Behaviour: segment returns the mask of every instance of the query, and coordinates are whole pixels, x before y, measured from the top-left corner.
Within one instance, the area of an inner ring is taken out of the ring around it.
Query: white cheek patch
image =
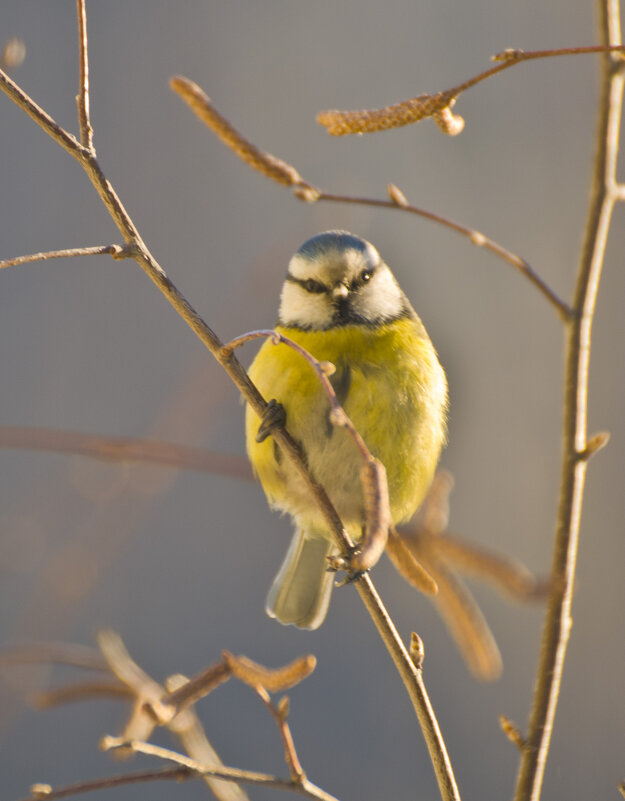
[[[364,319],[374,322],[396,318],[404,311],[404,303],[403,294],[386,264],[381,264],[374,273],[372,279],[355,294],[352,300],[352,306],[355,312]]]
[[[287,280],[282,287],[279,315],[279,322],[284,325],[289,326],[320,328],[328,327],[332,323],[333,313],[332,305],[326,293],[310,293],[297,283]],[[307,275],[310,277],[310,270]]]

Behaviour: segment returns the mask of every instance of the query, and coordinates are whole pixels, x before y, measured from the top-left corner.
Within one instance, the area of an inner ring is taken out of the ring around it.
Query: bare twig
[[[98,790],[156,781],[172,780],[179,781],[196,777],[196,772],[184,766],[132,773],[121,775],[106,777],[56,788],[46,784],[36,784],[31,787],[31,794],[21,801],[55,801],[77,795],[81,795]]]
[[[485,249],[502,259],[517,270],[533,284],[556,310],[561,318],[565,321],[571,317],[571,310],[569,306],[538,274],[526,260],[496,242],[479,231],[422,208],[409,204],[402,192],[403,202],[398,202],[397,188],[390,184],[389,188],[390,200],[335,194],[319,190],[318,200],[324,201],[362,205],[391,209],[397,208],[444,226],[469,239],[472,244]]]
[[[129,248],[116,244],[111,245],[64,249],[53,251],[46,251],[13,258],[0,261],[0,269],[11,267],[33,262],[54,259],[77,257],[96,255],[110,255],[116,259],[120,259],[130,256]]]
[[[77,160],[81,160],[88,152],[78,141],[74,136],[66,131],[54,121],[52,117],[33,101],[4,71],[0,69],[0,89],[9,97],[45,131],[52,139]]]
[[[221,767],[223,763],[208,739],[190,703],[211,691],[205,679],[210,670],[202,674],[204,692],[199,692],[192,698],[188,694],[183,698],[178,698],[177,693],[195,685],[194,681],[178,675],[170,678],[167,683],[167,690],[153,679],[132,659],[119,636],[113,631],[100,632],[98,639],[111,671],[134,699],[131,715],[123,730],[123,740],[148,739],[158,725],[165,726],[178,737],[192,759],[199,760],[204,767]],[[206,773],[205,780],[219,801],[248,801],[246,792],[236,784],[223,782]],[[226,680],[230,674],[228,670],[222,680]],[[219,680],[212,684],[218,687]]]
[[[605,55],[603,64],[596,153],[592,192],[573,305],[574,314],[568,328],[564,407],[563,455],[560,495],[552,569],[551,589],[543,632],[540,658],[526,744],[523,749],[514,801],[536,801],[540,794],[560,689],[563,666],[571,627],[571,610],[578,545],[583,494],[587,463],[587,401],[591,330],[612,211],[620,196],[616,179],[617,162],[624,81],[623,60],[615,55]],[[621,45],[619,0],[600,0],[600,36],[605,45]]]
[[[78,109],[78,115],[81,139],[81,143],[89,150],[94,152],[93,141],[93,131],[90,120],[88,47],[85,0],[76,0],[77,4],[80,78],[79,79],[79,92],[76,98]]]
[[[298,757],[291,732],[287,721],[289,709],[289,700],[287,696],[282,697],[278,705],[274,705],[271,700],[269,694],[263,686],[259,685],[254,688],[274,719],[278,728],[283,745],[285,756],[285,760],[288,767],[291,778],[294,782],[301,783],[307,779]]]
[[[0,448],[10,448],[80,455],[104,461],[127,463],[144,463],[229,476],[243,480],[253,480],[253,474],[248,460],[243,457],[187,446],[140,438],[108,437],[85,433],[36,427],[0,426]]]
[[[314,785],[305,778],[301,781],[280,778],[269,774],[226,767],[208,768],[181,754],[146,742],[138,741],[127,741],[122,738],[106,737],[102,741],[102,750],[120,749],[130,749],[137,753],[141,753],[174,763],[186,768],[199,776],[213,776],[222,779],[239,783],[250,784],[295,792],[309,798],[319,801],[337,801],[334,797]]]

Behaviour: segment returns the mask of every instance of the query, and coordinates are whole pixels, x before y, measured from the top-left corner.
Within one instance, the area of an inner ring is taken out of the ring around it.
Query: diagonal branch
[[[337,801],[337,799],[304,778],[302,781],[280,778],[269,774],[226,767],[206,768],[188,757],[170,750],[145,742],[135,740],[126,742],[123,738],[105,737],[102,741],[102,750],[127,749],[174,763],[200,776],[212,776],[229,781],[251,784],[284,790],[288,790],[318,801]]]
[[[0,88],[34,119],[48,134],[80,163],[128,245],[132,247],[132,256],[177,312],[221,365],[253,410],[262,416],[267,404],[232,353],[223,355],[221,340],[202,319],[168,277],[163,269],[148,249],[114,189],[102,171],[95,155],[59,126],[0,70]],[[363,574],[354,584],[374,623],[404,683],[418,718],[432,762],[442,798],[446,801],[458,801],[459,795],[450,760],[420,672],[411,659],[368,574]],[[337,543],[342,543],[344,527],[326,492],[310,472],[300,447],[284,429],[276,429],[273,435],[292,467],[302,478],[309,489]]]
[[[80,160],[89,152],[78,141],[75,137],[64,129],[46,112],[21,89],[4,71],[0,69],[0,89],[18,105],[26,113],[58,144],[71,155]]]
[[[328,193],[322,190],[318,190],[318,200],[371,206],[389,209],[399,208],[404,211],[424,218],[442,225],[469,239],[472,244],[485,249],[504,260],[528,279],[541,293],[557,311],[561,319],[565,321],[570,318],[572,311],[568,304],[558,296],[556,292],[543,280],[527,261],[477,230],[427,210],[410,204],[401,192],[391,183],[389,189],[390,200],[350,196]]]

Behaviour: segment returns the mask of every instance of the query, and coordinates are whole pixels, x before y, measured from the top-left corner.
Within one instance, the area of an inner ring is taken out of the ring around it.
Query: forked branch
[[[262,416],[267,404],[232,353],[222,355],[223,343],[197,313],[168,277],[163,269],[148,249],[114,189],[102,171],[92,148],[87,147],[62,128],[4,73],[0,70],[0,88],[61,146],[80,163],[131,250],[131,255],[200,340],[210,351],[226,372],[253,410]],[[415,667],[368,574],[363,574],[354,584],[393,660],[412,701],[423,732],[442,796],[445,801],[456,801],[459,797],[450,761],[420,673]],[[318,484],[310,472],[300,447],[284,429],[276,429],[274,436],[293,468],[302,478],[309,489],[337,543],[341,543],[343,526],[323,487]],[[86,62],[87,54],[80,37],[81,57]],[[80,12],[84,14],[84,0],[78,0]],[[81,92],[85,91],[84,79],[81,83]]]
[[[583,495],[589,449],[587,430],[587,405],[591,331],[612,212],[615,205],[622,197],[616,178],[624,83],[624,60],[612,53],[604,57],[598,115],[597,144],[591,197],[573,304],[574,313],[569,323],[566,350],[563,447],[559,506],[552,566],[551,589],[543,632],[540,658],[528,732],[522,751],[515,801],[536,801],[540,795],[560,689],[564,662],[572,623],[571,614]],[[619,0],[600,0],[600,33],[605,49],[621,49]]]

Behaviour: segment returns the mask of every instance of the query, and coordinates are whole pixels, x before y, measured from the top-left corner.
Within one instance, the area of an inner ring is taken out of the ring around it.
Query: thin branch
[[[161,781],[168,780],[181,781],[195,777],[196,772],[184,766],[149,771],[145,771],[108,777],[74,784],[56,788],[46,784],[36,784],[31,787],[31,794],[21,801],[55,801],[76,795],[80,795],[99,790],[144,783],[154,781]]]
[[[54,121],[52,117],[48,114],[23,91],[4,71],[0,69],[0,89],[31,117],[52,139],[71,155],[79,160],[85,157],[89,152],[69,133]]]
[[[151,464],[228,476],[247,481],[253,480],[253,473],[248,460],[243,457],[194,447],[137,438],[107,437],[85,433],[36,427],[0,426],[0,449],[9,448],[79,455],[109,462]]]
[[[168,724],[168,728],[180,741],[185,753],[193,759],[203,765],[216,765],[223,764],[219,756],[208,739],[203,727],[193,709],[189,708],[183,713],[178,715]],[[249,797],[246,791],[239,785],[232,782],[225,782],[215,778],[206,776],[204,780],[219,801],[249,801]],[[170,681],[166,684],[170,690]]]
[[[218,767],[224,764],[211,744],[194,710],[187,705],[178,702],[177,692],[200,682],[177,674],[166,681],[166,689],[149,676],[131,657],[119,635],[111,631],[102,631],[98,637],[100,647],[108,663],[109,669],[127,689],[134,700],[129,718],[124,727],[123,740],[148,740],[157,725],[164,726],[179,738],[190,757],[200,761],[204,767]],[[244,790],[234,783],[226,783],[207,775],[203,778],[219,801],[246,801],[248,797]],[[204,693],[197,692],[194,701],[211,690],[207,687],[206,675],[209,671],[200,674],[204,680]]]
[[[352,196],[329,193],[318,189],[318,200],[369,206],[390,209],[398,209],[424,218],[444,226],[469,239],[472,244],[485,249],[499,257],[512,266],[528,279],[541,293],[557,311],[562,320],[567,321],[572,313],[571,308],[538,274],[526,260],[496,242],[479,231],[427,210],[407,203],[398,203],[391,193],[397,188],[390,184],[389,188],[390,200]]]
[[[186,768],[200,776],[212,776],[225,780],[240,783],[257,785],[295,792],[309,798],[319,801],[338,801],[334,797],[319,788],[304,778],[301,782],[277,777],[269,774],[226,767],[208,768],[181,754],[146,742],[138,741],[127,741],[122,738],[106,737],[102,741],[102,750],[121,749],[130,749],[135,752],[172,762]]]
[[[78,257],[97,255],[110,255],[115,259],[121,259],[130,256],[129,248],[116,244],[112,244],[105,246],[98,246],[47,251],[17,257],[0,261],[0,269],[21,265],[23,264],[54,259]]]
[[[287,696],[283,696],[278,705],[274,705],[271,700],[269,694],[263,686],[259,685],[254,688],[255,690],[276,722],[282,742],[285,754],[285,759],[292,780],[300,784],[307,779],[298,757],[291,732],[287,721],[289,709],[289,700]]]
[[[80,75],[79,82],[79,92],[76,99],[78,108],[78,115],[81,138],[81,143],[90,151],[94,152],[93,141],[93,129],[90,122],[88,45],[85,0],[76,0],[77,6]]]
[[[571,626],[571,607],[574,585],[583,494],[587,463],[587,402],[591,330],[612,212],[618,199],[616,172],[624,82],[623,63],[619,57],[605,55],[603,64],[596,153],[592,192],[573,305],[575,313],[568,330],[564,407],[564,424],[561,486],[552,569],[551,589],[543,632],[540,658],[526,744],[523,749],[514,801],[536,801],[540,794],[560,689],[563,668]],[[600,31],[603,42],[621,44],[619,0],[600,0]]]

